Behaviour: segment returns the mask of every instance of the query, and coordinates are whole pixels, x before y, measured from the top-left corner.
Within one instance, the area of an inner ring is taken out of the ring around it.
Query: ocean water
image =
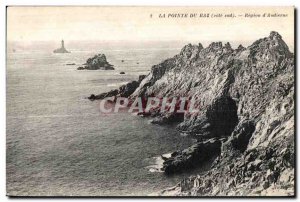
[[[88,95],[105,92],[118,87],[122,84],[137,79],[139,74],[147,74],[153,65],[178,53],[180,49],[172,47],[160,48],[126,48],[120,49],[114,48],[106,49],[81,47],[83,48],[71,49],[71,54],[53,54],[49,48],[37,50],[33,48],[18,50],[14,52],[8,52],[6,76],[7,90],[7,132],[6,137],[7,195],[32,196],[79,196],[146,195],[174,185],[184,176],[178,175],[168,177],[159,172],[150,172],[149,166],[156,164],[155,159],[162,154],[185,148],[195,140],[180,135],[173,127],[152,125],[147,118],[143,118],[125,113],[104,115],[99,112],[99,102],[85,99]],[[108,61],[115,66],[116,71],[79,71],[75,69],[85,62],[87,58],[97,53],[104,53],[107,57]],[[76,63],[76,66],[67,66],[66,63]],[[119,71],[125,71],[126,75],[120,75]]]

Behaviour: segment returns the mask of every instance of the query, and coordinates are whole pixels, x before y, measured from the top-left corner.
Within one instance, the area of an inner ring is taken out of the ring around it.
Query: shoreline
[[[287,190],[283,193],[291,196],[290,188],[294,186],[293,178],[285,179],[285,172],[291,173],[294,169],[293,130],[293,89],[294,55],[290,51],[279,33],[272,31],[269,36],[258,40],[246,48],[241,45],[236,49],[232,49],[230,43],[214,42],[205,48],[201,44],[195,45],[189,44],[183,47],[180,53],[153,66],[150,73],[137,81],[133,81],[107,93],[96,95],[92,94],[89,98],[90,100],[101,99],[108,97],[124,97],[132,100],[137,97],[144,98],[163,95],[184,96],[199,96],[204,99],[196,103],[203,108],[197,116],[188,116],[184,113],[183,120],[176,118],[176,114],[160,112],[155,109],[146,115],[154,118],[152,123],[162,125],[168,125],[176,120],[180,120],[176,130],[192,135],[198,139],[197,143],[184,150],[174,152],[163,163],[164,173],[170,174],[195,168],[216,156],[210,169],[199,177],[184,178],[179,184],[181,196],[230,195],[240,196],[265,195],[272,193],[273,183],[279,183],[279,189]],[[279,112],[275,107],[280,103],[286,103],[287,109]],[[276,138],[272,138],[274,131],[278,133]],[[276,113],[277,121],[272,120]],[[172,188],[171,193],[176,194]],[[264,128],[270,128],[267,132]]]

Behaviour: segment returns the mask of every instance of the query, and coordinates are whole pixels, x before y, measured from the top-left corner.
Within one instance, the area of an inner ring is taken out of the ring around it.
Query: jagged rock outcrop
[[[186,179],[181,183],[178,195],[294,195],[294,57],[278,32],[271,32],[269,36],[256,41],[250,46],[246,48],[240,45],[235,51],[228,43],[223,46],[221,42],[212,43],[206,49],[199,45],[186,45],[179,54],[153,67],[151,73],[143,80],[138,88],[130,97],[155,95],[162,96],[195,96],[201,98],[198,104],[201,110],[195,117],[185,113],[184,121],[178,125],[178,130],[192,134],[200,139],[216,137],[227,138],[221,147],[221,154],[215,162],[212,169],[205,174]]]
[[[144,75],[139,75],[139,77],[138,81],[133,81],[123,85],[118,88],[120,89],[115,89],[108,92],[99,94],[97,95],[91,94],[88,98],[88,99],[93,100],[103,99],[109,97],[128,97],[136,90],[140,83],[146,76]]]
[[[83,69],[92,70],[114,70],[113,65],[110,64],[107,60],[105,55],[103,54],[98,54],[93,57],[88,59],[86,62],[84,67],[78,67],[77,70],[85,70]]]
[[[212,139],[201,142],[200,142],[182,151],[179,151],[172,153],[170,158],[167,158],[163,164],[163,171],[167,174],[172,174],[190,170],[200,165],[204,162],[210,159],[219,155],[220,155],[221,149],[221,141],[218,139]]]
[[[152,67],[151,71],[141,82],[129,98],[133,99],[138,96],[145,97],[150,97],[154,95],[158,97],[197,97],[196,107],[200,108],[200,112],[195,114],[185,113],[180,124],[177,126],[178,130],[198,138],[200,142],[213,138],[223,141],[219,146],[220,151],[210,170],[205,173],[185,179],[175,188],[178,192],[172,190],[172,194],[181,195],[228,195],[241,196],[264,195],[294,195],[294,173],[295,161],[294,140],[294,56],[278,32],[271,32],[269,36],[258,40],[246,48],[240,45],[237,49],[233,49],[229,43],[214,42],[204,49],[201,44],[195,45],[187,44],[179,54]],[[208,159],[195,158],[196,150],[188,150],[192,152],[178,151],[178,157],[173,157],[167,165],[172,165],[172,171],[182,170],[181,168],[199,165]],[[155,122],[169,123],[170,114],[155,112],[155,116],[160,117]],[[160,194],[168,194],[168,191],[164,191]],[[193,161],[185,160],[192,157]]]

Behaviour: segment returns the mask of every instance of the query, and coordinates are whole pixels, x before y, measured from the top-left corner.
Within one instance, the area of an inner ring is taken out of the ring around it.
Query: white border
[[[169,1],[157,0],[107,0],[48,0],[50,1],[42,0],[2,0],[0,3],[0,25],[1,29],[0,36],[0,77],[0,132],[1,136],[0,143],[0,181],[0,202],[11,200],[5,196],[6,192],[5,171],[6,167],[5,158],[5,150],[6,146],[5,142],[6,126],[5,115],[6,117],[5,92],[6,72],[5,55],[6,33],[5,29],[6,23],[6,6],[9,5],[116,5],[137,5],[144,6],[148,5],[155,6],[294,6],[299,9],[299,0],[254,0],[250,1],[232,0],[211,0],[207,1],[187,0],[173,0]],[[296,193],[299,193],[299,178],[296,177],[298,184]],[[120,199],[100,199],[104,201],[114,201]],[[92,200],[94,199],[76,199],[76,201],[83,201]],[[69,200],[71,199],[54,199],[57,201],[62,201]],[[26,201],[37,201],[37,199],[31,198]],[[185,200],[190,200],[188,199],[172,199],[176,201]],[[299,147],[297,150],[297,159],[299,156]],[[297,71],[297,78],[300,78],[299,71]],[[299,173],[299,166],[297,163],[297,173]],[[297,146],[299,146],[299,138],[298,136],[297,141]],[[297,99],[297,106],[299,107],[299,99]],[[52,199],[38,199],[47,201]],[[233,199],[224,199],[222,200],[229,201]],[[299,22],[297,19],[297,27],[299,27]],[[297,45],[294,47],[299,47],[299,39]],[[297,88],[297,96],[299,93],[299,88]],[[158,199],[155,201],[161,201],[165,199]],[[297,51],[297,62],[299,53]],[[259,199],[252,199],[258,202]],[[299,118],[296,123],[299,124]],[[218,199],[209,199],[214,201]],[[245,199],[236,199],[239,200],[247,200]],[[298,109],[297,116],[299,113],[299,108]],[[204,198],[199,200],[205,200]],[[134,199],[132,198],[128,200]]]

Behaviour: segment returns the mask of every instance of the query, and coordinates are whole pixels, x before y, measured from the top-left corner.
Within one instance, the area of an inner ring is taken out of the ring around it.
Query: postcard
[[[11,197],[35,196],[44,197],[241,197],[295,196],[295,24],[295,7],[210,7],[82,6],[7,6],[6,125],[6,194]]]

